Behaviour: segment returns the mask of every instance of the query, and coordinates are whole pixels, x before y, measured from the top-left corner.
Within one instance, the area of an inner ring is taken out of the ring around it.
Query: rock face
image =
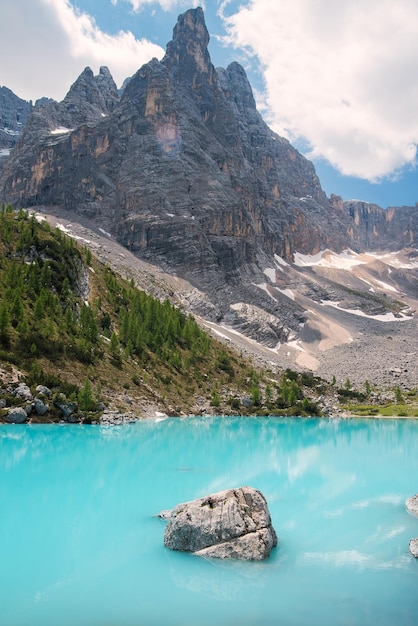
[[[164,537],[164,545],[173,550],[193,552],[197,555],[218,558],[227,558],[249,560],[262,560],[268,557],[273,547],[277,545],[277,537],[273,527],[265,498],[259,491],[250,487],[244,487],[219,492],[203,498],[177,505],[171,512],[164,511],[161,517],[170,519]]]
[[[237,62],[224,69],[214,69],[208,50],[209,36],[200,7],[180,15],[162,62],[153,59],[135,73],[120,98],[107,68],[101,68],[99,77],[86,68],[61,103],[51,102],[34,107],[19,143],[0,174],[0,199],[18,206],[43,206],[65,209],[96,222],[133,253],[187,280],[208,297],[199,297],[191,311],[218,322],[227,314],[230,325],[249,329],[253,337],[266,337],[269,347],[287,339],[290,327],[303,323],[303,309],[279,294],[280,304],[256,286],[265,281],[264,271],[275,254],[290,260],[295,250],[308,253],[333,245],[342,249],[350,222],[343,208],[335,208],[322,190],[313,165],[286,141],[271,131],[258,113],[246,73]],[[267,312],[260,329],[254,322],[254,305]],[[249,308],[230,308],[238,303],[251,304]],[[271,320],[280,311],[279,320]]]
[[[255,264],[259,255],[266,252],[288,258],[295,249],[304,252],[316,251],[329,243],[329,223],[339,223],[344,232],[344,212],[334,209],[322,190],[312,164],[285,140],[271,131],[257,112],[250,85],[241,66],[234,62],[225,70],[215,70],[207,48],[209,37],[202,11],[199,7],[180,16],[163,61],[153,60],[141,68],[130,80],[120,100],[108,70],[102,67],[97,78],[87,67],[62,102],[34,107],[17,151],[8,162],[1,181],[4,201],[26,206],[41,205],[60,206],[96,219],[122,243],[141,256],[163,261],[203,282],[211,271],[229,282],[238,276],[242,265]],[[312,226],[312,214],[317,217]]]
[[[301,291],[301,277],[282,263],[295,260],[295,253],[314,254],[327,248],[334,250],[397,249],[402,245],[417,246],[418,212],[411,207],[386,210],[357,201],[345,202],[337,196],[326,198],[312,164],[284,139],[270,130],[258,112],[244,69],[236,62],[223,69],[214,69],[208,50],[209,36],[200,7],[180,15],[162,61],[154,59],[135,72],[120,96],[107,68],[101,68],[98,77],[86,67],[61,103],[44,101],[32,108],[26,127],[0,174],[0,200],[20,207],[42,207],[55,212],[62,208],[77,218],[88,218],[136,255],[193,286],[198,294],[181,302],[191,313],[233,329],[273,349],[305,335],[307,345],[320,336],[315,320],[308,326],[310,302],[335,302],[344,308],[374,315],[386,313],[386,300],[373,295],[375,287],[358,277],[352,285],[335,273],[312,275],[307,292],[295,299],[294,292]],[[417,279],[400,276],[391,292],[416,290]],[[372,271],[385,286],[396,278],[392,268],[389,280],[377,266]],[[359,304],[358,293],[367,293]],[[343,288],[335,292],[340,280]]]
[[[16,144],[20,135],[25,127],[31,107],[31,103],[21,99],[5,86],[0,87],[0,169],[2,168],[12,149]]]
[[[351,247],[358,250],[397,250],[408,247],[416,247],[418,242],[418,215],[417,206],[391,207],[385,210],[375,204],[354,200],[343,202],[343,208],[350,218],[351,224],[348,230],[348,242]],[[334,200],[341,201],[338,197],[334,196]]]

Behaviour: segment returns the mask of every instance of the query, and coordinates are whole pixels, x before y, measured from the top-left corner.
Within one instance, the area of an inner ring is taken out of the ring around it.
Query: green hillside
[[[283,411],[292,406],[299,406],[299,413],[310,408],[295,380],[290,395],[284,382],[267,381],[267,374],[255,370],[250,363],[210,336],[189,316],[168,301],[161,302],[136,288],[133,281],[127,282],[97,260],[88,249],[80,247],[74,240],[24,211],[14,212],[11,207],[3,206],[0,212],[0,358],[4,379],[8,371],[19,370],[21,379],[33,387],[42,384],[84,405],[85,413],[99,405],[102,410],[105,405],[121,411],[129,410],[139,415],[147,405],[170,414],[197,413],[203,411],[228,413],[265,412],[268,408]],[[59,419],[59,413],[51,410],[45,419]]]

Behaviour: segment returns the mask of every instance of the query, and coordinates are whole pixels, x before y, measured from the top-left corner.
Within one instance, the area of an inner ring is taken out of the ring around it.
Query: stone
[[[412,555],[416,558],[418,558],[418,538],[413,538],[415,539],[411,539],[409,543],[409,549]]]
[[[163,511],[159,516],[169,520],[164,536],[164,545],[173,550],[192,552],[200,556],[262,561],[269,556],[271,551],[277,544],[277,536],[272,524],[266,500],[261,492],[251,487],[246,486],[235,489],[230,489],[212,494],[206,497],[177,505],[171,512]]]
[[[36,392],[41,395],[49,398],[52,394],[52,391],[47,387],[43,385],[38,385],[36,388]]]
[[[414,495],[406,500],[405,504],[408,511],[414,515],[418,517],[418,495]]]
[[[80,417],[78,413],[72,413],[69,415],[64,417],[64,421],[65,421],[68,423],[75,424],[80,422]]]
[[[72,421],[72,416],[78,412],[78,403],[71,401],[67,401],[61,400],[63,401],[57,401],[53,403],[62,413],[63,419],[66,421]],[[77,419],[76,421],[78,421],[78,417]]]
[[[19,407],[15,407],[10,409],[6,415],[5,414],[4,420],[9,423],[13,423],[18,424],[24,423],[27,421],[28,417],[27,413],[24,408]]]
[[[33,397],[30,389],[28,385],[24,383],[20,383],[14,390],[13,393],[15,397],[26,401],[32,401]]]
[[[34,402],[33,406],[35,411],[37,415],[42,416],[46,414],[49,410],[49,408],[48,404],[44,403],[41,399],[37,398]]]

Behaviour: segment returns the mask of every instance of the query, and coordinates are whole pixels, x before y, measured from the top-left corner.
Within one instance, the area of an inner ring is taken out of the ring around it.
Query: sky
[[[259,110],[270,127],[288,140],[313,162],[325,192],[375,203],[383,207],[415,204],[418,200],[417,144],[418,138],[418,0],[232,0],[50,0],[0,0],[0,86],[6,86],[21,98],[34,101],[44,96],[60,100],[87,65],[97,74],[101,65],[108,66],[118,86],[151,58],[162,58],[179,14],[190,8],[202,6],[210,36],[209,52],[215,66],[225,67],[234,60],[243,65],[253,88]]]

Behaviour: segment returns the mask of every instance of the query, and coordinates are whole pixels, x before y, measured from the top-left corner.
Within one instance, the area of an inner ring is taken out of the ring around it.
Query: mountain
[[[89,220],[93,229],[98,226],[139,258],[177,278],[176,296],[182,305],[232,342],[243,341],[265,360],[308,367],[330,375],[338,358],[338,373],[362,382],[369,375],[344,358],[350,344],[360,345],[357,337],[368,336],[380,364],[386,348],[381,342],[390,327],[411,334],[418,297],[415,252],[418,228],[416,207],[398,207],[386,211],[375,205],[325,196],[313,166],[289,142],[271,131],[258,113],[249,82],[241,65],[233,63],[225,69],[214,69],[208,50],[209,36],[200,7],[180,15],[162,61],[152,60],[133,75],[120,96],[108,70],[102,67],[97,77],[87,67],[61,103],[47,103],[32,109],[26,127],[0,176],[1,198],[17,207],[35,207],[73,221]],[[381,254],[402,250],[402,259]],[[388,384],[394,379],[389,370],[382,380]],[[369,342],[363,349],[371,355]],[[415,368],[407,380],[413,382]]]
[[[0,87],[0,171],[11,151],[15,145],[19,136],[25,127],[31,107],[31,103],[23,100],[14,94],[11,90],[4,86]]]

